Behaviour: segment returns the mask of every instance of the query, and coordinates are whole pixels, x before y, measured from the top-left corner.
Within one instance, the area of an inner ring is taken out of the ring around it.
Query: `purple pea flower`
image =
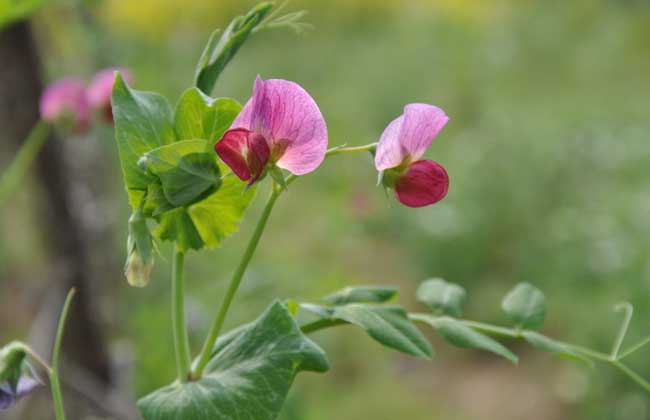
[[[255,81],[252,95],[229,129],[215,145],[215,151],[240,179],[251,185],[257,181],[264,175],[269,163],[297,175],[303,175],[316,169],[324,159],[327,147],[327,128],[323,117],[317,105],[310,95],[300,86],[294,82],[278,79],[263,80],[258,76]]]
[[[405,105],[403,114],[391,122],[383,132],[378,143],[375,158],[375,165],[377,170],[383,172],[382,181],[385,186],[394,189],[398,201],[409,207],[421,207],[436,203],[446,196],[449,186],[449,178],[445,169],[439,163],[429,160],[420,160],[425,151],[448,121],[449,119],[442,109],[428,104],[415,103]]]
[[[86,91],[86,98],[88,103],[93,110],[99,111],[105,121],[110,123],[113,122],[113,117],[111,105],[111,96],[113,87],[115,80],[115,72],[119,71],[125,81],[130,84],[134,81],[131,73],[128,69],[122,68],[109,68],[97,72]]]
[[[42,120],[54,123],[63,123],[67,125],[76,133],[81,133],[85,131],[89,128],[90,118],[90,112],[85,91],[85,85],[82,79],[75,78],[66,78],[57,81],[48,86],[40,98],[40,112]]]
[[[0,384],[0,411],[5,410],[16,404],[18,400],[30,393],[42,384],[38,381],[28,376],[22,376],[18,381],[15,387],[13,387],[7,382]]]

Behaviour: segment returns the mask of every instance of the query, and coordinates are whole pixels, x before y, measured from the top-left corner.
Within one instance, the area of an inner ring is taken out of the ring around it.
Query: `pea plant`
[[[128,223],[126,278],[132,286],[145,287],[150,279],[160,241],[173,243],[171,282],[171,315],[177,375],[169,385],[151,392],[136,403],[145,420],[276,419],[297,374],[304,371],[325,372],[331,368],[325,352],[310,336],[314,332],[345,325],[355,326],[383,346],[425,360],[434,358],[432,345],[417,325],[431,328],[452,346],[485,350],[517,364],[519,358],[503,343],[519,339],[537,348],[590,365],[609,364],[650,393],[650,383],[630,368],[623,360],[650,342],[650,337],[624,350],[622,346],[632,317],[632,307],[627,302],[616,307],[625,315],[611,352],[606,353],[553,339],[539,332],[547,314],[544,294],[530,283],[518,283],[502,300],[501,307],[513,323],[509,327],[463,319],[462,310],[467,294],[463,287],[436,277],[420,283],[416,296],[426,310],[413,313],[396,303],[397,288],[384,286],[353,286],[334,292],[317,303],[278,298],[254,320],[224,333],[223,325],[278,200],[288,194],[290,185],[320,167],[326,160],[347,155],[373,161],[382,188],[393,191],[398,202],[411,208],[435,204],[448,194],[449,177],[442,165],[422,156],[449,120],[442,108],[417,102],[405,105],[403,113],[388,124],[376,143],[359,146],[337,145],[329,148],[326,123],[316,102],[302,86],[289,80],[255,78],[251,96],[242,107],[235,99],[210,97],[220,74],[248,38],[260,30],[278,27],[304,28],[301,12],[280,15],[271,3],[261,3],[243,16],[236,17],[224,30],[213,32],[199,60],[193,84],[181,94],[174,109],[161,94],[133,90],[124,71],[111,72],[108,84],[112,91],[112,105],[105,108],[104,115],[115,123],[115,136],[131,213]],[[218,247],[239,228],[246,211],[263,183],[267,183],[268,197],[200,349],[190,349],[184,305],[185,291],[185,253]],[[62,336],[72,292],[65,301],[51,362],[43,360],[25,343],[13,342],[0,351],[0,410],[9,407],[39,384],[36,366],[48,375],[57,420],[65,419],[58,364]],[[83,106],[68,101],[64,114],[76,129],[82,129],[87,120]]]

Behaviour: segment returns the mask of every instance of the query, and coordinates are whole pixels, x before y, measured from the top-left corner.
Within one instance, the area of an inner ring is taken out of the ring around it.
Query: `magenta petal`
[[[244,129],[233,129],[226,131],[220,141],[215,144],[215,151],[219,156],[241,180],[248,181],[248,184],[253,184],[263,173],[270,156],[270,152],[265,138],[260,134]]]
[[[263,80],[258,76],[254,85],[253,94],[231,126],[233,128],[243,128],[260,133],[268,140],[271,153],[278,166],[288,170],[294,174],[301,175],[312,171],[318,167],[323,160],[327,149],[327,128],[323,117],[316,103],[304,89],[294,82],[278,79]]]
[[[407,156],[406,150],[400,145],[400,136],[399,136],[404,118],[403,116],[399,116],[389,124],[382,134],[378,143],[375,156],[375,165],[377,170],[381,171],[401,165]]]
[[[55,82],[46,88],[41,97],[39,106],[40,110],[41,118],[45,121],[56,123],[68,119],[72,119],[74,131],[81,132],[88,128],[90,120],[90,112],[87,101],[84,82],[80,79],[76,78],[67,78]]]
[[[128,84],[133,83],[133,78],[129,70],[122,68],[109,68],[97,72],[86,90],[86,99],[91,108],[101,111],[107,121],[112,121],[111,100],[111,96],[115,78],[115,72],[119,71],[121,75]]]
[[[435,106],[421,103],[413,103],[405,106],[403,115],[392,121],[385,130],[380,138],[375,159],[375,167],[380,171],[398,166],[407,160],[414,161],[420,158],[434,139],[449,120],[443,110]]]
[[[436,203],[444,198],[448,192],[449,184],[449,178],[445,169],[436,162],[428,160],[421,160],[412,163],[395,183],[395,191],[398,201],[407,206],[412,207],[421,207]]]

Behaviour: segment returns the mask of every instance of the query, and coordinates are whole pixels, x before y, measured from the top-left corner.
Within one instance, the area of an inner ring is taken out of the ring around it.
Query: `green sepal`
[[[154,248],[153,239],[147,225],[145,216],[142,210],[135,209],[129,219],[129,225],[127,243],[127,260],[125,266],[125,275],[129,284],[135,287],[145,287],[149,282],[154,264]]]
[[[280,187],[284,191],[286,191],[288,187],[284,174],[281,168],[280,168],[274,164],[270,164],[267,170],[268,173],[271,177]]]
[[[26,368],[26,355],[25,344],[18,342],[11,342],[0,349],[0,386],[4,383],[8,383],[14,392],[18,383]]]

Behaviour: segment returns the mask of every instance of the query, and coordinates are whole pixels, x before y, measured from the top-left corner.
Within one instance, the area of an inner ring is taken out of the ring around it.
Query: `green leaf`
[[[279,413],[296,375],[302,371],[326,372],[329,368],[329,363],[323,351],[303,334],[286,307],[276,302],[255,321],[231,332],[220,339],[204,376],[200,380],[183,384],[176,382],[145,397],[138,402],[138,406],[145,420],[274,420]]]
[[[143,212],[147,217],[155,217],[165,212],[173,209],[174,205],[167,200],[163,191],[162,184],[155,182],[157,183],[151,183],[147,188],[146,196],[144,205]]]
[[[429,324],[448,342],[458,347],[465,348],[473,348],[488,351],[503,357],[516,364],[519,358],[507,348],[497,341],[465,325],[461,322],[452,318],[427,316],[422,318]]]
[[[337,319],[359,326],[367,332],[369,336],[387,347],[421,358],[429,359],[433,357],[433,350],[431,344],[415,325],[411,322],[405,310],[398,306],[380,306],[358,303],[354,303],[343,306],[329,307],[307,304],[300,306],[324,318]]]
[[[173,128],[171,108],[165,98],[158,94],[133,90],[128,87],[122,77],[118,74],[113,88],[112,101],[112,107],[115,124],[115,133],[124,180],[129,197],[129,202],[133,208],[139,208],[141,200],[148,186],[152,181],[151,177],[138,165],[139,158],[146,153],[158,147],[172,143],[176,140]]]
[[[502,309],[507,313],[518,328],[523,328],[536,329],[542,326],[544,322],[546,313],[546,307],[544,294],[538,289],[528,283],[519,283],[505,296],[502,302]]]
[[[210,248],[219,246],[223,240],[237,231],[245,212],[255,195],[257,187],[253,186],[248,189],[246,184],[231,174],[223,178],[220,188],[205,199],[190,206],[188,210],[189,215],[194,225],[205,245]],[[223,173],[226,166],[222,166]]]
[[[522,332],[523,338],[534,347],[544,351],[550,352],[566,358],[579,361],[591,366],[594,365],[592,361],[576,352],[565,344],[557,341],[537,332],[527,330]]]
[[[244,16],[239,16],[233,19],[223,32],[219,37],[219,29],[213,32],[197,64],[195,79],[195,86],[205,93],[209,95],[212,91],[219,76],[229,62],[234,56],[238,50],[245,42],[256,26],[258,26],[273,7],[273,3],[269,2],[259,3]]]
[[[145,168],[160,180],[163,193],[167,201],[176,207],[186,206],[196,201],[209,190],[218,189],[221,183],[221,174],[217,162],[217,157],[207,140],[185,140],[151,150],[140,159],[139,165]]]
[[[342,305],[350,303],[382,303],[392,299],[398,294],[398,288],[394,287],[374,286],[350,286],[331,294],[324,299],[332,305]]]
[[[180,207],[162,214],[159,218],[159,224],[154,233],[161,240],[175,242],[181,251],[185,252],[190,249],[200,250],[205,244],[201,237],[188,213],[186,208]]]
[[[204,139],[210,141],[211,145],[222,137],[223,133],[228,129],[235,118],[241,110],[241,105],[233,99],[227,98],[212,99],[204,94],[197,88],[190,88],[183,93],[176,107],[174,115],[174,126],[177,138],[182,139]]]
[[[466,293],[464,288],[456,284],[447,282],[439,278],[435,278],[424,281],[419,287],[416,293],[417,299],[421,302],[431,307],[434,312],[445,314],[457,317],[462,316],[462,307],[466,299]]]

